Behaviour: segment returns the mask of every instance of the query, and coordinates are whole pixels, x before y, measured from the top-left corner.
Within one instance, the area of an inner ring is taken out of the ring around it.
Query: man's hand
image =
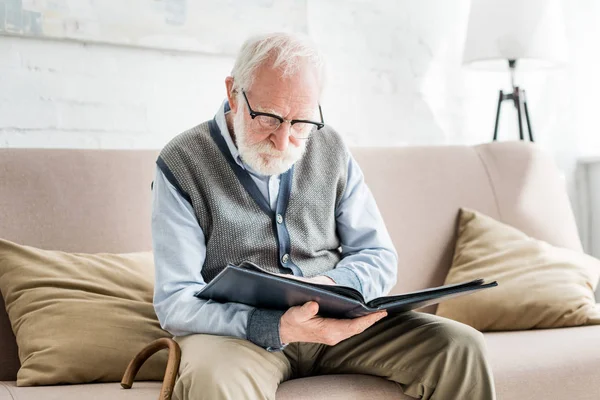
[[[313,277],[309,278],[299,278],[300,280],[304,280],[309,282],[327,285],[336,285],[336,284],[334,280],[328,277],[323,275]]]
[[[303,342],[323,343],[332,346],[350,337],[362,332],[379,320],[387,315],[387,311],[383,311],[352,319],[341,319],[325,318],[317,316],[319,305],[315,301],[310,301],[301,306],[290,307],[283,315],[280,322],[280,338],[282,343]]]
[[[291,274],[287,274],[275,273],[275,275],[283,276],[284,277],[294,279],[301,281],[303,281],[315,283],[329,285],[334,285],[336,284],[334,280],[326,276],[322,275],[317,276],[308,278],[309,277],[304,277],[296,276]]]

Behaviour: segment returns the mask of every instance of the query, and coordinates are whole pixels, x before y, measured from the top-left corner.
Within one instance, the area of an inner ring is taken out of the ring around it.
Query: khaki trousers
[[[413,311],[384,318],[363,332],[332,346],[313,343],[291,343],[281,352],[269,352],[247,340],[231,337],[199,334],[174,338],[182,348],[182,358],[173,396],[175,400],[212,400],[275,399],[278,385],[289,379],[328,374],[363,374],[379,376],[397,383],[407,395],[417,398],[441,400],[493,400],[495,396],[492,372],[485,356],[485,344],[482,334],[469,326],[434,315]]]

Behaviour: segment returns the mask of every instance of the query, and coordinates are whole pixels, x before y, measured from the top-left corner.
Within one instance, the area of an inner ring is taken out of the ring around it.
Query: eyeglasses
[[[254,123],[253,126],[254,132],[258,134],[270,134],[276,131],[283,122],[289,122],[291,126],[290,135],[298,139],[307,139],[310,137],[311,133],[324,127],[324,122],[321,107],[319,104],[319,110],[321,122],[317,122],[308,120],[302,120],[298,119],[290,120],[285,119],[277,115],[269,113],[255,111],[251,108],[245,92],[243,89],[241,91],[248,107],[249,113]]]

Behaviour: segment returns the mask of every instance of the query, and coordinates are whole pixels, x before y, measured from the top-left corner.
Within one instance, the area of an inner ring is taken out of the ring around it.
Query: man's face
[[[282,123],[277,130],[271,133],[257,133],[256,121],[252,119],[242,94],[238,93],[236,111],[233,116],[233,125],[236,142],[242,160],[258,173],[265,175],[277,175],[285,172],[302,157],[306,148],[306,139],[299,139],[293,136],[288,122]],[[315,116],[318,112],[318,84],[315,72],[309,67],[302,68],[293,76],[283,78],[280,72],[264,65],[258,71],[251,88],[244,88],[250,104],[254,111],[266,112],[280,116],[288,120],[297,119],[315,120]]]

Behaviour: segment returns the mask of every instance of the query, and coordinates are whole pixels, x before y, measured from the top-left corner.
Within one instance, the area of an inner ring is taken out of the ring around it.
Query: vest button
[[[283,218],[281,214],[277,214],[276,217],[277,224],[278,223],[280,224],[283,223]]]
[[[283,264],[286,264],[288,262],[289,258],[289,254],[284,254],[281,260]]]

